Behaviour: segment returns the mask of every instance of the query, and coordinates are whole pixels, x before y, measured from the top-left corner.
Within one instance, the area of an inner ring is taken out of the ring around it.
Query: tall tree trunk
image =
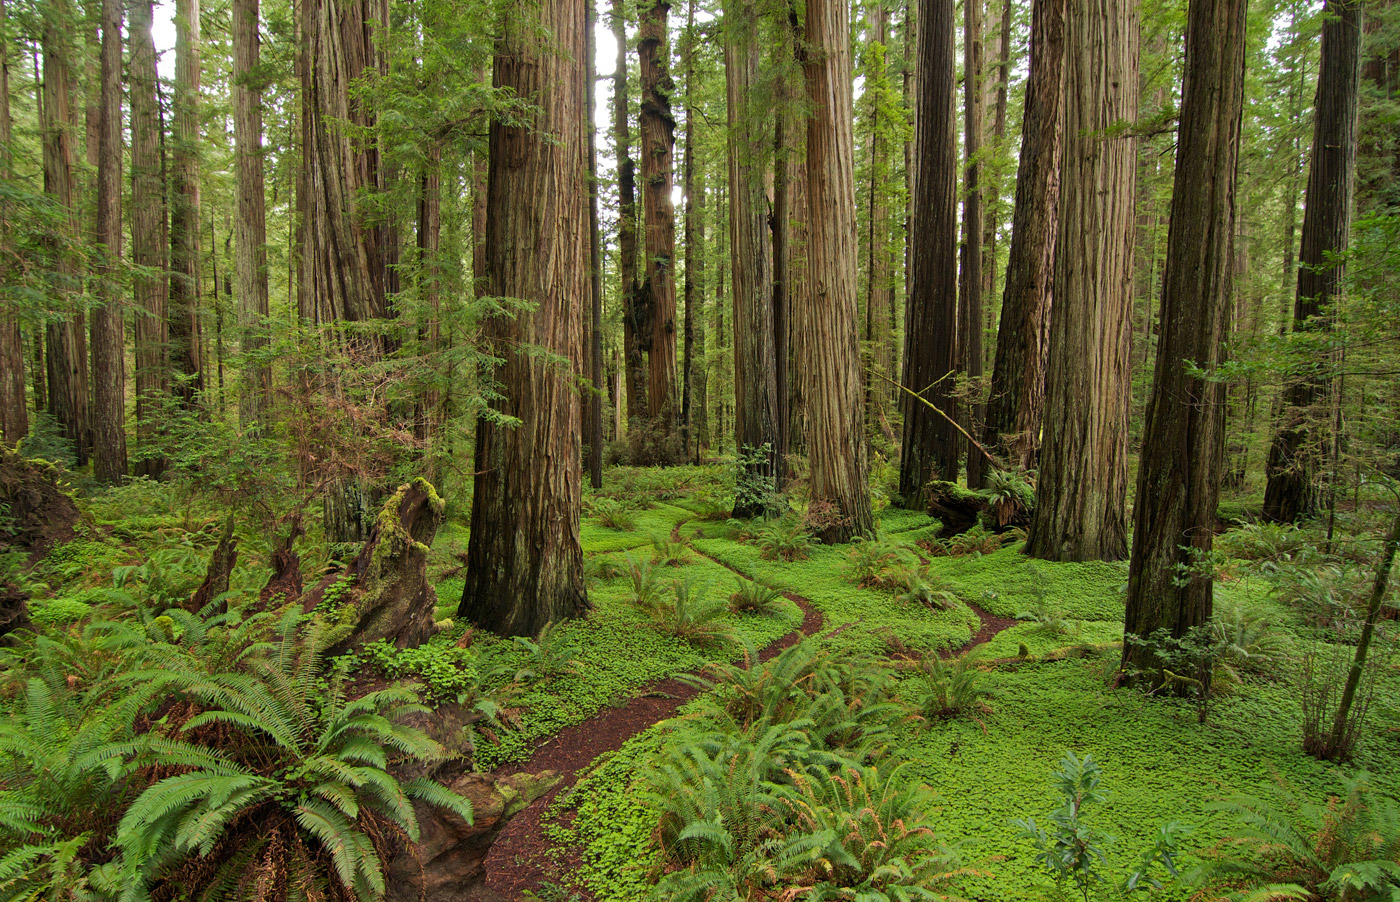
[[[686,261],[683,289],[683,357],[681,387],[681,421],[684,451],[687,461],[697,459],[695,437],[693,388],[695,347],[696,261],[702,254],[696,244],[697,227],[701,227],[696,208],[695,179],[695,147],[698,129],[695,117],[694,94],[695,69],[694,60],[696,34],[694,19],[695,0],[687,2],[687,16],[684,57],[685,79],[685,114],[686,130],[683,172],[683,191],[685,202],[683,233]]]
[[[799,315],[809,288],[806,272],[807,199],[804,137],[799,103],[802,87],[784,65],[774,123],[775,145],[772,230],[773,235],[775,329],[777,337],[780,481],[792,475],[786,464],[789,455],[805,453],[805,390],[800,366],[806,335]],[[798,63],[799,24],[795,7],[790,4],[786,26],[780,28],[779,52],[783,60]]]
[[[123,0],[103,0],[101,10],[100,97],[96,213],[97,235],[100,256],[96,282],[98,305],[92,310],[91,323],[94,474],[99,483],[118,483],[127,476],[127,446],[125,430],[125,337],[121,287],[118,278],[122,253],[121,186],[122,145],[122,60],[121,27],[123,16]]]
[[[501,397],[492,404],[497,412],[519,420],[513,427],[485,417],[478,422],[475,484],[466,580],[459,615],[499,634],[534,635],[547,623],[582,614],[587,608],[579,530],[582,474],[580,464],[581,409],[574,381],[583,369],[582,318],[588,278],[587,143],[584,131],[589,94],[586,68],[584,0],[545,0],[506,15],[495,61],[495,85],[539,104],[535,121],[516,125],[494,120],[490,127],[490,173],[487,227],[491,294],[531,300],[535,309],[487,319],[483,335],[503,362],[500,371]],[[567,370],[523,349],[532,344],[568,360]],[[552,36],[553,46],[543,46],[543,35]]]
[[[680,406],[676,388],[676,351],[675,218],[672,198],[674,133],[675,123],[669,98],[674,86],[669,73],[668,0],[658,0],[641,12],[638,50],[641,80],[640,150],[643,188],[643,215],[645,239],[644,286],[650,329],[648,361],[648,410],[656,440],[668,448],[664,456],[671,462],[677,462],[669,452],[669,445],[677,439],[677,423]]]
[[[78,217],[74,168],[76,164],[74,142],[77,126],[72,100],[71,71],[73,14],[67,0],[56,0],[44,10],[42,36],[44,67],[42,103],[44,190],[65,215],[53,249],[57,259],[54,274],[55,311],[66,318],[46,325],[49,409],[73,447],[79,467],[87,462],[90,439],[86,351],[85,318],[77,309],[77,296],[82,292],[71,247],[78,241]]]
[[[1030,59],[1011,239],[983,445],[1004,452],[1010,464],[1028,470],[1036,467],[1040,443],[1058,217],[1063,126],[1064,0],[1033,0],[1030,45]]]
[[[0,310],[0,441],[11,447],[28,434],[29,426],[25,392],[23,344],[18,309],[8,306]],[[0,0],[0,179],[8,183],[13,177],[11,150],[12,123],[11,119],[9,73],[11,40],[4,0]],[[8,281],[10,256],[14,251],[10,232],[8,202],[0,198],[0,281]]]
[[[131,180],[132,204],[131,227],[132,260],[137,270],[132,279],[136,310],[134,315],[137,446],[143,452],[134,467],[135,475],[158,478],[165,469],[165,461],[147,452],[158,436],[158,410],[170,393],[167,306],[168,281],[166,276],[168,240],[159,112],[157,64],[152,32],[153,0],[134,0],[129,26],[129,83],[131,111]]]
[[[635,168],[631,156],[628,94],[626,21],[624,0],[612,0],[611,27],[617,47],[613,89],[614,140],[618,174],[620,271],[623,307],[624,349],[627,395],[627,415],[629,422],[640,422],[647,414],[647,372],[645,356],[650,337],[646,306],[638,279],[637,220],[635,193]]]
[[[602,274],[603,264],[599,221],[596,134],[594,122],[594,87],[596,80],[596,49],[593,37],[597,16],[596,0],[585,0],[587,8],[586,40],[587,55],[584,91],[585,101],[581,112],[588,138],[588,176],[590,255],[589,315],[588,342],[588,377],[590,390],[587,403],[588,466],[590,482],[594,490],[602,487],[604,437],[602,412],[604,388],[602,341]]]
[[[1125,506],[1128,474],[1127,440],[1130,402],[1133,238],[1137,138],[1112,132],[1116,124],[1136,121],[1138,98],[1138,18],[1135,0],[1118,0],[1096,5],[1084,0],[1071,0],[1066,13],[1065,140],[1061,171],[1060,214],[1053,293],[1056,310],[1051,323],[1042,452],[1035,510],[1026,550],[1031,556],[1060,561],[1117,560],[1127,555]]]
[[[419,292],[426,320],[419,329],[419,340],[426,352],[437,357],[444,346],[441,313],[442,260],[441,255],[441,147],[434,143],[428,150],[419,181],[416,238]],[[442,462],[448,458],[447,449],[439,445],[449,412],[450,394],[441,390],[436,383],[449,386],[452,378],[451,363],[441,364],[440,374],[424,374],[429,383],[416,398],[415,436],[422,444],[425,459],[424,474],[435,486],[441,484]]]
[[[1314,120],[1314,133],[1306,194],[1298,279],[1293,319],[1295,332],[1332,330],[1332,306],[1340,299],[1352,216],[1352,197],[1355,185],[1362,12],[1355,0],[1329,0],[1325,8]],[[1314,477],[1329,437],[1326,422],[1333,391],[1333,376],[1309,372],[1286,387],[1281,425],[1269,453],[1263,513],[1268,520],[1287,523],[1314,512],[1318,500]]]
[[[961,279],[962,291],[959,324],[962,370],[971,381],[981,379],[983,363],[982,336],[982,241],[985,216],[981,190],[984,117],[981,83],[983,72],[983,0],[964,0],[964,140],[965,156],[963,238],[965,268]],[[983,481],[984,460],[975,443],[969,439],[967,446],[967,486],[980,489]],[[967,432],[975,436],[980,430],[978,422],[984,414],[982,405],[970,402],[963,406]]]
[[[870,11],[868,58],[866,79],[871,98],[867,236],[866,247],[866,296],[863,347],[865,420],[869,434],[886,422],[883,400],[889,396],[880,377],[890,374],[887,304],[886,297],[890,282],[888,245],[889,239],[888,212],[889,144],[888,137],[893,127],[885,115],[888,69],[886,57],[887,45],[887,11],[882,0],[876,0]]]
[[[807,44],[804,67],[811,110],[807,133],[807,183],[810,215],[807,248],[811,290],[801,319],[810,336],[801,366],[810,378],[806,402],[809,421],[810,495],[813,505],[830,508],[815,524],[817,537],[825,543],[842,543],[873,532],[873,518],[869,493],[867,451],[864,439],[857,312],[852,79],[848,7],[844,0],[813,0],[807,5],[805,31]]]
[[[954,118],[954,9],[952,0],[919,0],[916,102],[916,144],[909,289],[905,325],[903,386],[934,405],[937,411],[904,392],[900,401],[904,420],[900,474],[900,495],[904,506],[917,510],[925,504],[925,486],[931,478],[956,479],[958,463],[958,434],[944,414],[952,413],[957,328],[956,177],[957,158]]]
[[[1153,390],[1148,403],[1134,509],[1133,548],[1129,572],[1122,665],[1125,672],[1148,671],[1151,683],[1162,683],[1161,664],[1150,647],[1125,640],[1166,628],[1175,639],[1210,621],[1214,580],[1200,566],[1211,553],[1224,454],[1226,401],[1224,383],[1210,376],[1223,360],[1235,273],[1234,249],[1237,175],[1243,105],[1246,51],[1245,0],[1191,0],[1188,7],[1184,78]]]
[[[237,207],[236,261],[240,350],[245,355],[239,416],[246,426],[265,417],[271,393],[271,368],[265,364],[255,364],[247,358],[266,346],[269,303],[262,142],[262,76],[260,72],[259,0],[235,0],[232,10],[232,34],[235,76],[233,80]]]
[[[773,498],[759,487],[775,487],[780,461],[777,455],[778,430],[777,377],[778,365],[773,318],[774,302],[767,209],[766,185],[768,170],[766,141],[768,108],[754,90],[759,75],[758,14],[752,3],[735,0],[726,7],[725,63],[728,118],[729,233],[732,268],[735,428],[735,452],[745,465],[735,497],[734,516],[744,518],[768,514]]]
[[[176,8],[176,78],[173,104],[174,124],[174,147],[170,189],[170,256],[171,270],[168,300],[170,354],[174,370],[180,377],[174,391],[186,406],[193,406],[205,386],[200,305],[200,193],[201,120],[200,0],[178,0]]]
[[[1006,138],[1010,68],[1010,47],[1013,18],[1012,0],[1003,0],[997,40],[996,78],[994,87],[987,90],[993,106],[992,143],[997,158],[1002,156]],[[990,300],[995,292],[999,224],[998,217],[1003,180],[999,173],[987,187],[986,195],[993,201],[985,205],[983,237],[983,299],[988,332],[990,329],[994,305]]]
[[[699,358],[692,363],[691,383],[693,462],[701,462],[701,451],[710,447],[711,439],[708,421],[708,372],[706,348],[706,281],[705,277],[706,255],[706,185],[703,171],[694,185],[694,243],[687,242],[687,279],[692,282],[696,301],[696,309],[692,323],[694,344]]]

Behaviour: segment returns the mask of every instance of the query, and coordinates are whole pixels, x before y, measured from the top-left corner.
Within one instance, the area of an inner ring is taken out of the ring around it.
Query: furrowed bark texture
[[[170,191],[170,275],[167,307],[171,364],[180,377],[174,391],[186,406],[192,406],[205,386],[200,310],[200,89],[200,0],[176,0],[176,76],[173,105],[174,127]]]
[[[18,311],[11,308],[0,309],[0,441],[11,447],[28,434],[29,425],[25,394],[23,346]],[[11,141],[12,127],[9,94],[10,47],[4,0],[0,0],[0,52],[0,179],[12,179]],[[7,204],[0,199],[0,260],[8,259],[12,252]],[[0,281],[7,281],[7,265],[0,263]]]
[[[267,345],[266,324],[269,306],[262,140],[262,91],[258,69],[260,57],[259,0],[234,0],[232,11],[232,36],[234,56],[234,116],[237,228],[235,245],[240,349],[244,355],[254,354]],[[240,416],[245,426],[259,420],[265,414],[271,394],[271,367],[245,361],[240,399]]]
[[[639,54],[642,94],[640,119],[645,260],[645,291],[651,331],[648,359],[648,413],[658,438],[676,436],[680,406],[676,382],[676,351],[675,214],[672,199],[674,135],[675,123],[669,98],[674,86],[669,73],[669,45],[667,37],[669,2],[660,0],[642,12],[639,30]]]
[[[498,373],[502,396],[493,406],[499,413],[520,420],[513,427],[483,417],[477,425],[476,470],[467,571],[460,615],[502,635],[535,635],[546,623],[582,614],[587,610],[579,529],[582,475],[580,461],[581,408],[574,382],[582,373],[582,320],[589,279],[585,112],[590,108],[585,59],[585,9],[583,0],[544,0],[507,17],[494,66],[494,85],[535,99],[540,109],[534,122],[518,125],[491,123],[487,243],[491,295],[527,299],[536,309],[487,319],[484,336],[503,363]],[[556,364],[524,351],[522,344],[535,345],[565,360]],[[552,35],[552,46],[543,45],[541,35]]]
[[[630,150],[630,132],[627,81],[627,42],[624,0],[613,0],[611,15],[612,32],[617,46],[613,85],[614,147],[618,168],[620,275],[623,298],[624,356],[628,421],[638,421],[647,414],[647,374],[645,355],[650,337],[646,306],[638,280],[637,221],[635,194],[635,169]]]
[[[1030,556],[1059,561],[1116,560],[1127,556],[1125,506],[1128,475],[1127,446],[1131,371],[1130,348],[1136,141],[1125,129],[1137,116],[1139,26],[1135,0],[1111,0],[1103,4],[1070,0],[1066,12],[1065,139],[1061,170],[1060,223],[1053,292],[1057,309],[1051,323],[1044,424],[1035,513],[1026,548]]]
[[[101,11],[100,98],[96,213],[97,241],[101,247],[95,287],[98,304],[91,314],[91,337],[93,381],[92,410],[95,479],[106,484],[118,483],[127,476],[127,447],[125,429],[125,342],[121,287],[118,280],[119,264],[122,255],[121,184],[122,148],[122,64],[121,25],[124,13],[122,0],[103,0]]]
[[[985,213],[981,190],[982,168],[980,157],[983,143],[984,115],[980,84],[983,69],[982,0],[964,0],[964,140],[965,156],[963,221],[963,270],[961,274],[961,301],[959,311],[960,364],[969,379],[981,378],[983,368],[982,329],[982,241]],[[981,488],[985,461],[980,452],[970,440],[966,447],[967,455],[966,474],[968,487]],[[981,404],[963,404],[963,418],[967,432],[974,437],[980,431],[979,420],[985,414]]]

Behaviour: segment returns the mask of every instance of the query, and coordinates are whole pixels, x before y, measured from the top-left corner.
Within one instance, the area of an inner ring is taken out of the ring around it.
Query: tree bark
[[[91,323],[94,477],[100,482],[110,484],[121,482],[127,475],[127,446],[125,430],[125,341],[122,295],[118,276],[122,254],[121,185],[122,147],[122,61],[121,28],[124,13],[123,0],[103,0],[101,9],[100,96],[96,215],[99,260],[96,283],[98,305],[92,310]]]
[[[890,375],[887,304],[890,282],[888,205],[889,151],[888,135],[892,126],[884,114],[887,104],[887,11],[882,0],[876,0],[870,11],[868,58],[866,69],[867,89],[871,96],[866,265],[867,278],[863,345],[864,385],[864,407],[867,430],[870,435],[886,421],[884,403],[888,395],[881,377]]]
[[[1029,67],[1011,241],[983,444],[1004,454],[1011,465],[1028,470],[1036,468],[1040,442],[1059,206],[1061,157],[1063,145],[1064,0],[1033,0]]]
[[[76,298],[81,290],[73,249],[79,241],[74,168],[77,160],[73,141],[77,127],[72,101],[72,11],[66,0],[56,0],[45,10],[41,40],[43,47],[44,69],[42,97],[44,189],[65,216],[53,242],[55,311],[66,319],[46,325],[49,411],[62,428],[66,439],[73,445],[77,466],[87,463],[90,443],[85,324],[85,316],[77,310]]]
[[[804,68],[811,110],[807,132],[807,184],[809,203],[808,267],[811,290],[801,319],[810,337],[801,366],[810,379],[806,402],[809,426],[807,444],[811,463],[810,494],[813,505],[829,507],[814,520],[816,535],[823,542],[836,544],[873,532],[873,519],[869,493],[867,453],[864,438],[857,311],[852,80],[848,7],[844,0],[813,0],[806,8]]]
[[[28,434],[29,426],[25,394],[25,370],[20,320],[17,308],[6,306],[0,312],[0,441],[11,447]],[[11,151],[12,124],[10,106],[9,64],[11,43],[4,0],[0,0],[0,179],[7,182],[13,178]],[[14,250],[10,232],[8,202],[0,198],[0,281],[8,281],[9,273],[8,259]]]
[[[964,265],[961,282],[962,292],[959,322],[961,366],[969,380],[981,379],[983,365],[982,334],[982,241],[985,217],[981,190],[984,117],[981,83],[984,62],[982,0],[964,0],[964,144],[965,152],[963,226]],[[966,477],[969,488],[980,488],[983,481],[984,460],[975,443],[969,440],[967,447]],[[977,435],[980,431],[979,420],[985,415],[982,405],[970,401],[962,406],[968,435]]]
[[[265,418],[271,394],[271,368],[248,359],[266,346],[269,303],[262,142],[262,88],[260,71],[259,0],[235,0],[231,11],[235,77],[233,81],[237,204],[236,265],[239,302],[238,311],[241,353],[245,354],[239,416],[246,427]]]
[[[599,221],[596,135],[593,94],[596,77],[596,50],[593,35],[597,16],[595,0],[585,0],[587,11],[586,39],[587,59],[584,88],[585,102],[581,112],[588,138],[588,176],[590,255],[589,315],[588,342],[588,376],[589,390],[587,407],[588,467],[591,486],[595,489],[602,488],[604,441],[602,408],[605,389],[602,350],[602,270],[603,264]]]
[[[670,6],[668,0],[658,0],[642,12],[639,30],[639,50],[642,101],[640,118],[645,260],[645,292],[650,328],[648,360],[648,412],[656,440],[667,446],[676,441],[680,406],[676,388],[676,353],[675,216],[671,193],[673,180],[674,119],[669,98],[674,86],[669,71],[668,15]],[[666,452],[668,462],[679,462]]]
[[[580,404],[573,380],[582,373],[582,303],[587,291],[588,222],[586,192],[586,17],[584,0],[549,0],[514,10],[505,18],[494,65],[494,85],[539,104],[533,123],[491,123],[487,247],[492,295],[530,299],[535,309],[487,319],[482,331],[494,354],[501,359],[501,397],[492,403],[496,412],[519,420],[513,427],[484,417],[477,424],[476,470],[467,573],[459,615],[499,634],[534,635],[547,623],[582,614],[587,610],[579,529],[581,499]],[[531,344],[563,358],[567,364],[552,364],[523,349]],[[551,35],[554,45],[545,46],[540,35]]]
[[[748,518],[770,513],[771,493],[755,491],[762,485],[775,487],[780,461],[777,455],[778,431],[777,360],[774,325],[774,299],[766,196],[767,164],[766,129],[768,109],[754,90],[759,74],[758,15],[751,1],[736,0],[726,7],[725,63],[729,135],[728,146],[729,222],[732,283],[735,421],[735,451],[744,467],[739,478],[742,490],[736,490],[734,517]]]
[[[146,452],[158,437],[158,409],[170,394],[166,264],[169,244],[161,150],[156,54],[152,34],[153,0],[137,0],[132,4],[129,26],[129,82],[131,113],[131,187],[132,197],[131,236],[135,306],[134,325],[134,354],[136,393],[137,446],[143,452],[134,467],[136,475],[157,479],[165,470],[165,461]]]
[[[647,413],[647,371],[645,357],[650,335],[646,306],[638,279],[635,185],[635,169],[630,153],[630,134],[627,83],[627,47],[626,24],[623,0],[613,0],[611,16],[612,29],[617,48],[614,76],[613,106],[615,151],[618,169],[620,270],[623,301],[624,348],[627,394],[627,415],[629,422],[640,421]]]
[[[1295,333],[1332,331],[1332,307],[1341,297],[1353,207],[1352,201],[1356,178],[1356,156],[1361,54],[1362,12],[1355,0],[1329,0],[1325,7],[1311,153],[1293,319]],[[1327,425],[1334,379],[1327,371],[1332,363],[1328,360],[1295,380],[1286,388],[1281,422],[1269,452],[1263,516],[1274,522],[1290,522],[1314,512],[1317,505],[1316,472],[1329,437]]]
[[[953,373],[956,363],[957,302],[956,209],[956,135],[954,123],[954,10],[952,0],[919,0],[916,102],[916,143],[909,293],[905,324],[903,385],[947,414],[952,414]],[[900,393],[904,425],[900,471],[900,497],[906,508],[922,510],[926,502],[925,487],[931,478],[956,479],[960,438],[949,421],[912,396]]]
[[[179,375],[174,392],[186,407],[193,407],[205,387],[206,375],[201,349],[202,337],[200,306],[200,188],[201,99],[200,0],[178,0],[176,10],[176,77],[173,103],[174,125],[170,199],[170,259],[171,267],[168,300],[170,354],[174,371]]]
[[[1137,138],[1120,131],[1137,119],[1139,17],[1134,0],[1113,0],[1105,5],[1071,0],[1066,14],[1065,139],[1061,170],[1060,219],[1053,291],[1056,309],[1051,323],[1044,423],[1046,428],[1040,462],[1036,506],[1026,550],[1031,556],[1058,561],[1117,560],[1127,555],[1125,505],[1128,474],[1127,440],[1130,402],[1133,238]]]
[[[685,156],[683,166],[683,191],[685,202],[683,233],[686,262],[683,289],[683,356],[681,386],[681,423],[684,453],[687,461],[698,460],[698,453],[695,441],[693,383],[694,376],[696,283],[695,272],[697,257],[703,260],[703,253],[696,245],[697,227],[701,224],[696,209],[695,178],[695,147],[697,136],[694,100],[694,85],[695,75],[694,58],[696,34],[694,20],[695,0],[687,2],[687,16],[684,57],[685,79]]]
[[[1160,663],[1150,647],[1125,640],[1166,628],[1175,639],[1210,621],[1214,579],[1204,567],[1212,548],[1224,453],[1226,402],[1225,383],[1210,377],[1223,361],[1232,303],[1237,175],[1243,105],[1247,35],[1245,0],[1190,0],[1186,31],[1185,68],[1153,390],[1147,408],[1134,509],[1133,547],[1129,573],[1122,666],[1126,672],[1147,671],[1151,682],[1161,683]]]

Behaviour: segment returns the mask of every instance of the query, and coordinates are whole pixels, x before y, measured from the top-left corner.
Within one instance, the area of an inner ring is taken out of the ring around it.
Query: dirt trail
[[[557,786],[508,822],[486,857],[484,886],[467,897],[475,902],[513,902],[527,898],[526,893],[539,894],[544,885],[561,883],[580,863],[581,849],[573,847],[555,851],[545,833],[543,817],[558,795],[573,786],[585,770],[597,757],[620,748],[627,740],[675,714],[682,705],[700,693],[697,687],[674,677],[645,684],[634,695],[574,726],[566,727],[539,747],[528,761],[499,767],[498,775],[552,771],[561,777]],[[805,637],[817,634],[824,626],[824,617],[807,599],[790,591],[782,594],[801,608],[805,616],[799,627],[769,644],[760,652],[759,661],[767,661]],[[987,641],[1018,621],[993,616],[970,602],[968,606],[979,618],[982,627],[965,645],[949,654],[958,654]],[[727,563],[697,550],[699,554],[747,579],[747,575]],[[672,541],[679,540],[680,523],[672,532]],[[565,812],[562,825],[567,826],[574,814]]]

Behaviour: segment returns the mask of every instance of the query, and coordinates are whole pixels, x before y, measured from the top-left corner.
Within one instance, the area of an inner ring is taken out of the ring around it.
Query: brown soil
[[[587,891],[570,884],[570,877],[580,866],[582,849],[576,846],[556,848],[545,835],[544,816],[559,794],[571,788],[590,764],[601,755],[619,749],[627,739],[674,715],[680,706],[697,695],[699,689],[674,677],[644,685],[636,694],[574,726],[567,727],[539,747],[529,761],[500,767],[498,775],[552,771],[561,777],[559,785],[513,818],[503,829],[485,860],[485,884],[468,897],[469,902],[509,902],[537,897],[546,886],[567,887],[567,892],[585,900],[592,900]],[[806,599],[793,593],[783,593],[803,610],[805,616],[799,628],[774,641],[760,652],[759,661],[767,661],[805,636],[815,635],[824,625],[823,615]],[[982,622],[981,629],[961,648],[951,653],[960,653],[985,642],[1017,621],[992,615],[969,603]],[[560,817],[559,826],[569,827],[575,813],[566,810]],[[740,572],[722,561],[705,556],[735,572]],[[679,538],[679,524],[673,532],[673,538]]]

